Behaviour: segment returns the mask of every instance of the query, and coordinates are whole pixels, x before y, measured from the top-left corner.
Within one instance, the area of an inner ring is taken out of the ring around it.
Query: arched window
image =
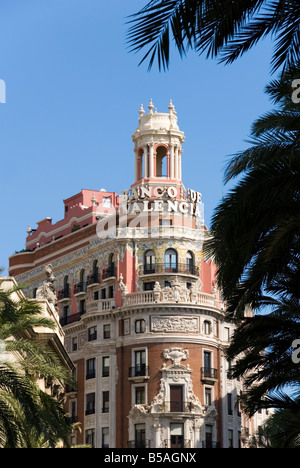
[[[162,146],[159,146],[156,151],[156,177],[166,177],[168,176],[167,172],[167,151],[166,147]]]
[[[178,270],[178,260],[177,251],[174,249],[170,248],[165,251],[165,272],[170,272],[170,273],[179,271]]]
[[[81,284],[85,282],[85,270],[83,269],[81,269],[80,274],[80,280],[79,280]]]
[[[188,251],[186,255],[186,267],[187,273],[194,274],[194,256],[192,252],[190,251]]]
[[[96,260],[98,259],[94,260],[93,265],[93,275],[97,276],[98,274],[98,260]]]
[[[109,256],[109,262],[108,262],[110,267],[113,267],[114,265],[114,255],[112,252]]]
[[[116,271],[115,256],[112,252],[109,256],[108,261],[108,266],[103,272],[103,279],[105,279],[109,277],[113,277],[116,276]]]
[[[69,288],[69,279],[67,274],[64,278],[64,290],[68,290]]]
[[[144,274],[151,273],[155,273],[155,254],[153,250],[149,250],[145,253],[144,258]]]
[[[138,152],[138,169],[139,173],[138,174],[138,178],[139,180],[145,178],[145,164],[144,151],[141,147]]]

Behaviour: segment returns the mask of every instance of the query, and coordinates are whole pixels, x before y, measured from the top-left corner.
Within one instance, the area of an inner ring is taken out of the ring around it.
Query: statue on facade
[[[57,301],[55,285],[56,279],[51,264],[50,264],[45,267],[46,279],[43,283],[37,290],[36,295],[36,299],[39,300],[47,300],[49,303],[54,305],[55,309],[57,309]]]

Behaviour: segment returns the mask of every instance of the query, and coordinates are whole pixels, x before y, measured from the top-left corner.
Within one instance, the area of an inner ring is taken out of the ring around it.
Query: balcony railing
[[[170,401],[165,401],[163,405],[162,404],[162,409],[164,413],[191,413],[193,408],[193,404],[190,402],[183,401],[177,400],[174,400]]]
[[[151,265],[147,264],[140,266],[139,273],[141,275],[164,274],[179,274],[199,276],[200,272],[199,267],[185,263],[156,263]]]
[[[150,291],[145,291],[127,294],[123,300],[123,306],[133,306],[141,304],[154,304],[158,302],[166,303],[164,302],[172,303],[181,302],[195,304],[202,306],[213,307],[217,307],[217,302],[216,297],[210,294],[200,292],[192,295],[189,291],[185,296],[185,297],[179,300],[175,296],[175,294],[173,298],[162,290],[158,292]]]
[[[102,275],[102,280],[107,279],[111,277],[116,277],[116,267],[113,265],[112,265],[107,268],[103,270]]]
[[[127,448],[150,448],[150,440],[132,440],[127,442]]]
[[[70,299],[70,287],[69,286],[65,287],[65,288],[58,291],[58,300]]]
[[[85,282],[80,282],[74,285],[74,294],[76,295],[82,293],[86,293],[87,289],[87,283]]]
[[[203,441],[202,444],[202,448],[210,448],[208,449],[215,448],[221,448],[221,446],[219,442],[207,441]]]
[[[201,379],[204,380],[209,381],[207,380],[214,381],[218,380],[218,374],[217,369],[212,368],[208,367],[204,367],[202,368],[201,369]]]
[[[75,314],[72,314],[68,316],[62,317],[60,318],[60,322],[61,326],[64,326],[69,324],[74,323],[80,320],[83,314],[84,316],[85,312],[85,311]]]
[[[129,378],[138,377],[144,377],[148,376],[149,367],[143,364],[142,365],[138,365],[129,368]]]
[[[183,439],[180,437],[173,438],[169,439],[165,439],[163,442],[163,448],[191,448],[191,440],[187,439]]]
[[[93,273],[89,275],[88,274],[87,281],[87,286],[97,285],[100,284],[100,277],[99,273]]]
[[[115,299],[113,298],[111,299],[102,299],[95,301],[88,301],[86,306],[87,308],[87,313],[91,313],[90,314],[107,311],[115,309]]]

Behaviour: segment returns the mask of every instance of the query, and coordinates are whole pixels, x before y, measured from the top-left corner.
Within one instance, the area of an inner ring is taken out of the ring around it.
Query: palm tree
[[[238,319],[238,327],[227,352],[228,359],[236,361],[231,374],[233,378],[244,376],[246,391],[241,398],[245,408],[252,415],[260,407],[271,407],[274,403],[269,396],[274,391],[283,390],[287,384],[299,388],[300,368],[292,360],[292,342],[300,337],[300,197],[300,108],[291,100],[291,77],[300,74],[300,67],[295,67],[281,76],[280,81],[274,81],[267,87],[267,91],[279,108],[256,120],[252,130],[252,147],[234,156],[228,164],[225,176],[227,181],[238,176],[238,182],[216,209],[213,217],[210,238],[205,244],[206,254],[215,258],[218,270],[218,282],[228,306],[227,319]],[[257,313],[253,316],[245,316],[245,310],[249,306]]]
[[[253,438],[251,446],[253,448],[300,448],[300,429],[299,425],[300,413],[300,402],[299,395],[294,399],[288,396],[278,393],[272,399],[273,407],[279,409],[275,410],[274,414],[269,417],[265,423],[259,430],[255,437]]]
[[[54,353],[40,343],[32,340],[32,331],[34,327],[42,327],[53,330],[55,326],[53,321],[42,316],[40,308],[36,302],[26,299],[20,292],[20,287],[15,287],[9,290],[2,290],[0,281],[0,341],[1,345],[0,364],[0,446],[11,448],[28,448],[36,446],[38,439],[41,445],[54,448],[60,439],[67,447],[72,427],[71,422],[64,411],[61,401],[40,388],[36,380],[41,378],[50,383],[61,385],[71,380],[69,374],[62,366]],[[12,297],[16,294],[20,297],[16,302]]]
[[[220,57],[221,62],[230,63],[250,49],[259,41],[268,35],[275,38],[274,51],[271,64],[274,71],[283,65],[287,68],[300,58],[300,5],[298,0],[275,0],[271,2],[264,0],[245,0],[241,1],[221,0],[150,0],[140,11],[132,15],[129,22],[128,41],[131,51],[137,52],[145,48],[146,52],[140,63],[149,58],[149,68],[151,68],[156,57],[159,69],[167,69],[170,59],[170,39],[173,39],[176,47],[181,56],[185,55],[188,49],[194,49],[200,54],[206,52],[207,57]]]
[[[284,275],[293,274],[294,278],[299,277],[300,229],[300,112],[299,105],[292,103],[290,76],[300,72],[298,67],[281,76],[281,80],[272,82],[267,88],[267,93],[278,103],[279,109],[269,113],[256,121],[252,130],[253,144],[248,150],[238,153],[228,164],[225,176],[227,181],[239,175],[238,183],[226,196],[216,209],[212,218],[211,237],[205,245],[208,256],[213,256],[218,266],[218,281],[228,303],[228,312],[241,318],[248,303],[254,310],[260,306],[265,290]]]

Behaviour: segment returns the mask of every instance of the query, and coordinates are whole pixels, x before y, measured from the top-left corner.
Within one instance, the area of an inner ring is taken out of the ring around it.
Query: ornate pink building
[[[32,298],[42,282],[45,265],[51,264],[56,278],[60,320],[64,328],[66,348],[76,368],[77,388],[69,390],[66,406],[72,417],[81,423],[82,432],[74,434],[74,443],[88,442],[97,447],[201,448],[210,447],[247,447],[251,437],[265,418],[265,414],[257,415],[249,421],[239,408],[238,397],[243,388],[243,382],[227,379],[228,365],[223,354],[236,325],[224,321],[224,304],[215,283],[216,265],[203,259],[203,240],[207,230],[203,222],[201,194],[185,188],[181,177],[183,132],[179,130],[175,109],[171,101],[167,113],[158,113],[150,100],[147,114],[141,105],[138,126],[133,135],[135,179],[129,191],[124,190],[121,194],[86,190],[64,201],[65,218],[54,225],[49,217],[38,223],[36,230],[28,229],[25,251],[10,257],[10,274],[29,286],[27,292]]]

